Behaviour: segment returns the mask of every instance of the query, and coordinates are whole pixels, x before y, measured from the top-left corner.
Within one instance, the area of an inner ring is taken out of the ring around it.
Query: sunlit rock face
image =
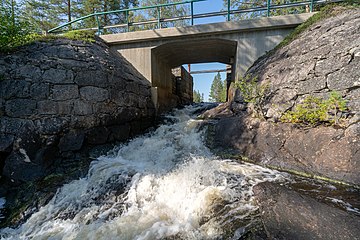
[[[2,174],[14,182],[34,180],[46,175],[51,167],[57,164],[55,159],[63,157],[72,157],[86,145],[94,145],[117,141],[122,141],[140,132],[151,125],[155,114],[155,110],[151,100],[151,91],[149,82],[140,75],[124,58],[109,51],[106,46],[99,42],[91,44],[78,41],[62,40],[34,43],[8,55],[0,55],[0,140],[0,163]]]
[[[270,87],[270,94],[263,109],[263,113],[266,121],[261,121],[250,117],[238,91],[234,93],[233,100],[230,104],[230,108],[237,117],[222,119],[217,126],[215,135],[218,146],[231,147],[239,151],[239,153],[248,157],[257,162],[283,168],[336,179],[355,184],[360,185],[360,151],[360,48],[360,8],[347,10],[335,8],[336,15],[316,23],[302,33],[293,41],[286,46],[262,57],[248,70],[247,74],[256,76],[262,84],[267,83]],[[332,91],[337,91],[347,102],[348,111],[343,116],[346,120],[341,127],[325,126],[310,127],[304,128],[294,124],[281,123],[280,119],[284,112],[295,107],[307,97],[313,96],[327,100]]]

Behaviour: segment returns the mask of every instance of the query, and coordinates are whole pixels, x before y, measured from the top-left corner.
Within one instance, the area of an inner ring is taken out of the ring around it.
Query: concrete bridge
[[[153,100],[159,111],[163,111],[175,106],[179,103],[179,97],[177,93],[174,78],[173,69],[184,64],[215,62],[223,63],[231,66],[231,80],[243,75],[246,71],[258,58],[281,42],[295,27],[302,23],[315,13],[300,14],[245,20],[234,22],[230,22],[206,24],[193,26],[161,29],[105,35],[100,37],[110,45],[112,50],[116,51],[126,58],[142,75],[150,81],[153,88]],[[192,83],[183,85],[191,89],[183,90],[192,93]]]

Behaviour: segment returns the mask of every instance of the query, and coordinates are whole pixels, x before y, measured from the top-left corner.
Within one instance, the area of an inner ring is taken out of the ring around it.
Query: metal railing
[[[61,30],[67,27],[71,28],[71,25],[87,19],[94,18],[97,25],[97,27],[79,29],[82,30],[97,30],[99,36],[104,29],[119,28],[126,28],[126,31],[130,31],[130,26],[137,26],[149,24],[157,24],[157,28],[161,28],[163,23],[179,21],[180,20],[190,20],[190,24],[194,26],[194,19],[222,16],[226,17],[227,22],[231,20],[231,15],[238,14],[246,14],[260,12],[266,12],[266,16],[271,16],[271,11],[286,8],[307,6],[310,12],[314,11],[314,6],[327,3],[340,2],[344,0],[311,0],[271,5],[271,0],[266,0],[266,4],[258,6],[232,10],[231,7],[231,0],[227,0],[227,10],[225,11],[212,12],[208,13],[194,14],[194,3],[206,1],[208,0],[188,0],[188,1],[150,6],[119,10],[104,12],[96,12],[58,26],[49,30],[48,33],[64,32]],[[184,5],[189,3],[190,7],[190,14],[178,17],[174,17],[166,18],[161,16],[161,9],[170,6]],[[129,17],[131,12],[134,12],[149,9],[157,9],[157,18],[145,21],[131,22]],[[102,26],[99,17],[112,14],[121,14],[125,14],[125,23],[106,26]]]

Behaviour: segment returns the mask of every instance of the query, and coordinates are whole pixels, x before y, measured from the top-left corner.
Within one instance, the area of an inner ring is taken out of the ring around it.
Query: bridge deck
[[[115,44],[141,42],[155,40],[161,38],[174,38],[189,37],[203,35],[218,35],[233,32],[255,31],[264,29],[291,28],[302,23],[316,12],[306,13],[282,16],[267,17],[256,19],[241,20],[236,22],[226,22],[206,24],[184,27],[179,27],[159,29],[149,30],[137,32],[131,32],[114,34],[102,35],[100,37],[109,44]]]

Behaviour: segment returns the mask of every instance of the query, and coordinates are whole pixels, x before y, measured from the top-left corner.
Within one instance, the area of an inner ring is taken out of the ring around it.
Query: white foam
[[[4,235],[6,239],[143,239],[159,239],[171,236],[178,238],[191,239],[218,238],[223,232],[224,226],[232,225],[232,220],[247,217],[256,209],[252,202],[252,189],[258,182],[281,180],[282,176],[278,172],[249,164],[240,164],[227,160],[216,159],[204,145],[202,141],[202,132],[197,130],[199,121],[191,119],[188,113],[193,109],[189,107],[178,111],[172,118],[177,123],[161,125],[153,134],[137,138],[125,145],[120,146],[107,156],[101,157],[92,163],[87,177],[77,180],[63,186],[49,203],[32,216],[28,221],[17,229],[2,229],[0,235]],[[233,232],[236,236],[241,235],[240,227],[236,227]]]
[[[4,209],[6,201],[6,199],[4,198],[0,198],[0,219],[3,219],[4,217],[2,213],[1,212],[2,209]]]

